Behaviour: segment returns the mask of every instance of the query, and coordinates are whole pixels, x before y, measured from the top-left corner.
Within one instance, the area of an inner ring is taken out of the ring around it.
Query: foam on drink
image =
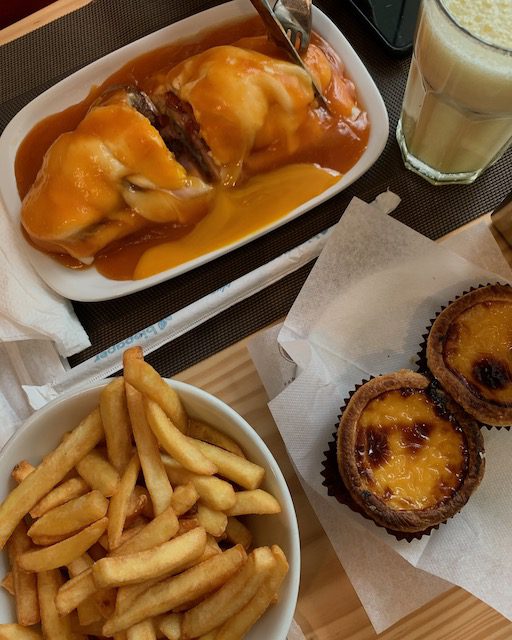
[[[466,0],[443,0],[443,3],[458,24],[486,42],[505,48],[512,48],[512,2],[508,0]]]

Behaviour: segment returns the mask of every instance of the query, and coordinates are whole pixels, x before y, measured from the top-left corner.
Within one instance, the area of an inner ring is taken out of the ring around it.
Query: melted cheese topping
[[[21,217],[24,228],[35,243],[48,250],[60,251],[64,250],[74,257],[86,261],[93,258],[96,252],[117,238],[125,236],[144,226],[148,220],[159,222],[195,220],[205,206],[204,198],[210,189],[196,178],[190,178],[165,145],[158,132],[143,115],[126,104],[115,103],[93,108],[73,132],[62,134],[49,149],[33,186],[23,201]]]
[[[271,148],[274,154],[281,147],[289,156],[298,149],[303,141],[301,137],[301,129],[311,114],[311,105],[314,100],[313,88],[307,73],[300,66],[239,46],[225,45],[211,48],[186,60],[166,73],[158,75],[154,82],[158,88],[152,95],[159,108],[166,109],[158,100],[170,89],[191,106],[203,137],[210,149],[214,159],[223,168],[223,180],[225,184],[233,184],[239,176],[243,165],[250,155]],[[313,44],[307,60],[322,86],[327,86],[331,78],[331,69],[323,53]],[[241,42],[247,46],[256,47],[261,39],[253,38]]]
[[[220,187],[216,191],[211,212],[199,222],[192,231],[181,239],[163,243],[145,251],[137,264],[134,275],[136,279],[145,278],[215,250],[218,237],[222,234],[226,245],[237,242],[249,233],[254,233],[282,217],[288,212],[302,203],[318,195],[334,184],[339,178],[339,174],[308,164],[297,164],[283,167],[262,176],[254,176],[241,186],[235,189]],[[256,206],[258,215],[253,215]]]
[[[501,301],[494,301],[474,305],[462,313],[450,326],[443,349],[444,360],[449,369],[477,395],[486,400],[499,404],[508,406],[512,406],[512,303]]]
[[[458,431],[448,419],[440,415],[432,401],[421,390],[395,390],[382,394],[370,402],[364,410],[357,424],[356,447],[356,458],[363,485],[390,507],[397,510],[416,510],[434,507],[453,495],[460,485],[465,471],[466,444],[462,432]]]

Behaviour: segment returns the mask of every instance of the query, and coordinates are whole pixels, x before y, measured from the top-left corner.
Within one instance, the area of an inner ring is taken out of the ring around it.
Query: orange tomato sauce
[[[301,149],[283,163],[277,159],[274,167],[258,175],[257,168],[241,185],[230,189],[219,185],[211,211],[195,225],[153,224],[128,237],[113,243],[96,255],[94,267],[107,278],[121,280],[144,278],[221,248],[271,225],[296,207],[331,187],[341,176],[323,171],[318,167],[330,168],[343,175],[355,164],[367,145],[370,128],[362,105],[358,104],[362,111],[357,119],[326,120],[321,142]],[[244,37],[264,34],[264,29],[259,17],[221,25],[196,35],[193,39],[170,44],[132,59],[98,86],[93,86],[84,100],[40,121],[22,141],[16,156],[15,169],[18,190],[21,200],[27,194],[37,175],[46,152],[60,134],[74,130],[86,114],[92,103],[110,86],[117,84],[132,84],[145,91],[151,88],[151,77],[160,69],[169,68],[181,61],[214,46],[233,43]],[[343,65],[329,44],[313,33],[312,42],[323,50],[333,69],[333,78],[326,95],[327,100],[336,98],[336,92],[345,91]],[[51,253],[51,256],[67,267],[78,269],[88,268],[68,255]]]

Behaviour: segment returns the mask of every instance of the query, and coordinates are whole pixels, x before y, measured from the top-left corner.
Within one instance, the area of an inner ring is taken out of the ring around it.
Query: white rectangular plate
[[[99,274],[94,268],[82,271],[70,270],[48,256],[34,249],[26,243],[26,255],[42,279],[56,292],[69,299],[83,301],[97,301],[117,298],[152,286],[190,270],[255,239],[310,210],[340,192],[366,172],[381,154],[388,137],[388,116],[382,97],[364,65],[342,33],[320,10],[313,7],[313,27],[335,50],[344,64],[347,74],[355,84],[359,100],[367,111],[370,124],[370,134],[367,148],[358,161],[337,183],[318,196],[291,211],[279,220],[235,242],[168,270],[141,280],[120,281],[110,280]],[[94,62],[61,81],[33,100],[16,115],[6,128],[0,138],[0,195],[15,225],[19,227],[20,200],[17,189],[14,168],[16,152],[22,140],[35,125],[44,118],[84,99],[92,85],[100,83],[132,58],[172,42],[188,38],[207,28],[255,14],[249,0],[234,0],[197,14],[146,36]]]

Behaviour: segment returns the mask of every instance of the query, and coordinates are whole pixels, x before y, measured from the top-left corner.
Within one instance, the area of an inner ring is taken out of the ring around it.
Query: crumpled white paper
[[[54,343],[48,340],[33,340],[0,343],[0,451],[8,439],[12,436],[17,428],[30,416],[33,411],[23,390],[23,385],[35,385],[42,384],[50,377],[61,375],[65,372],[67,365],[58,355]]]
[[[460,585],[505,615],[512,619],[512,560],[512,482],[509,471],[512,452],[512,435],[505,430],[485,432],[487,468],[482,484],[461,513],[427,537],[410,543],[400,542],[326,495],[320,472],[324,453],[335,429],[340,406],[352,388],[364,378],[404,367],[412,367],[426,327],[440,307],[470,286],[501,279],[495,274],[477,267],[355,198],[335,229],[279,332],[279,343],[298,365],[294,381],[290,365],[283,365],[274,330],[259,335],[250,345],[251,354],[271,398],[269,405],[305,490],[376,630],[380,632],[447,589],[450,583]],[[485,225],[476,225],[445,242],[453,247],[464,246],[487,247],[478,259],[508,280],[512,274]],[[280,388],[276,375],[278,359],[285,371]]]
[[[42,281],[23,254],[22,238],[19,231],[15,229],[0,199],[0,292],[0,342],[12,342],[45,338],[54,342],[60,354],[66,357],[77,353],[90,345],[89,339],[73,310],[70,302],[48,288]]]

